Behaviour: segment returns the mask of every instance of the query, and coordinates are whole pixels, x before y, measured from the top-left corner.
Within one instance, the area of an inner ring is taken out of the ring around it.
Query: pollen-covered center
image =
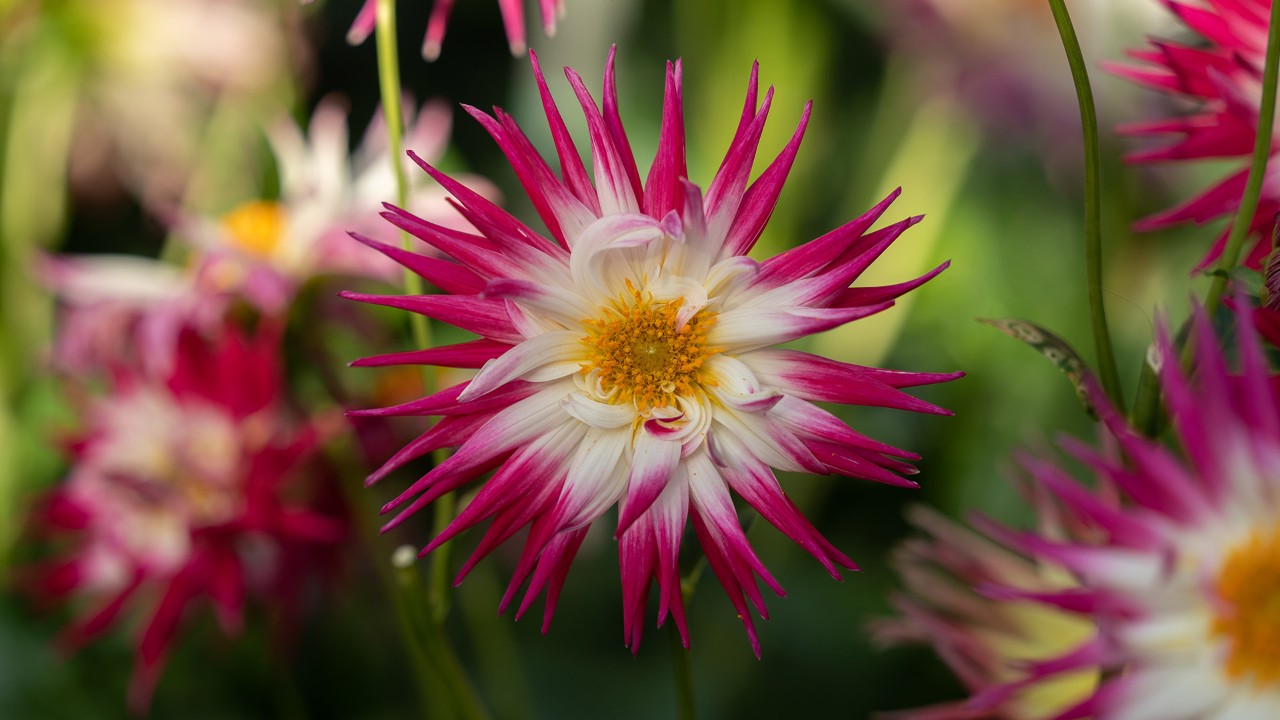
[[[589,360],[583,371],[598,371],[599,386],[617,402],[634,402],[639,410],[672,405],[676,396],[690,396],[699,386],[715,384],[702,370],[705,360],[719,350],[707,346],[706,336],[715,319],[713,314],[702,309],[680,325],[679,314],[684,300],[656,302],[642,292],[632,289],[630,297],[616,307],[607,309],[603,318],[585,320],[590,334],[582,340],[589,348]]]
[[[1231,647],[1226,669],[1229,676],[1238,679],[1248,678],[1258,685],[1280,685],[1280,524],[1269,532],[1256,531],[1228,554],[1217,581],[1217,591],[1222,605],[1213,623],[1214,632],[1228,640]]]
[[[286,221],[284,210],[279,203],[255,200],[246,202],[238,206],[222,218],[222,225],[232,242],[243,251],[260,258],[268,258],[274,254],[284,236]]]

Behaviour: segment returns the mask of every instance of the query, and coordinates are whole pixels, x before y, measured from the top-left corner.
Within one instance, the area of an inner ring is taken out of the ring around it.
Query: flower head
[[[1099,683],[1070,707],[1032,717],[1158,718],[1167,720],[1280,716],[1280,477],[1274,472],[1280,459],[1280,402],[1256,334],[1249,322],[1237,323],[1239,371],[1232,374],[1208,320],[1199,312],[1193,324],[1198,369],[1190,381],[1168,339],[1161,338],[1161,381],[1178,445],[1176,452],[1131,430],[1099,396],[1097,405],[1115,444],[1114,452],[1100,452],[1073,442],[1066,447],[1098,476],[1088,488],[1046,460],[1025,462],[1035,482],[1089,533],[1063,537],[1035,531],[1014,531],[986,521],[986,532],[1039,566],[1067,572],[1074,582],[1051,592],[1019,579],[999,579],[985,590],[993,617],[1008,599],[1028,600],[1077,618],[1098,630],[1092,638],[1056,656],[1039,658],[1034,676],[1020,684],[1042,687],[1065,673],[1094,670]]]
[[[456,0],[434,0],[422,48],[422,56],[429,61],[439,57],[453,6]],[[526,38],[524,0],[498,0],[505,32],[513,55],[520,56],[526,50]],[[377,0],[366,0],[348,32],[347,39],[352,44],[361,44],[375,29]],[[565,14],[565,0],[537,0],[545,33],[549,36],[555,35],[557,21]]]
[[[89,401],[82,412],[87,428],[74,445],[70,475],[41,505],[37,525],[69,536],[70,548],[63,556],[33,571],[36,593],[74,601],[82,613],[66,631],[65,640],[77,645],[108,629],[124,613],[142,617],[131,699],[135,707],[145,706],[188,606],[199,600],[209,600],[225,633],[238,632],[247,595],[252,590],[279,604],[296,593],[307,560],[317,549],[330,548],[344,535],[344,524],[337,515],[315,509],[318,486],[301,483],[300,471],[315,463],[320,429],[293,420],[283,403],[277,332],[263,332],[251,338],[228,326],[212,341],[189,329],[180,335],[173,368],[166,374],[120,368],[109,394]]]
[[[1243,160],[1239,170],[1187,202],[1138,222],[1137,229],[1153,230],[1188,221],[1202,224],[1237,213],[1243,196],[1257,132],[1270,0],[1237,0],[1230,2],[1212,2],[1206,7],[1167,0],[1165,4],[1189,28],[1203,40],[1193,45],[1153,39],[1149,49],[1129,52],[1139,65],[1111,64],[1108,69],[1143,86],[1196,103],[1196,111],[1183,116],[1122,126],[1122,134],[1158,137],[1173,136],[1176,140],[1158,147],[1129,154],[1128,161],[1140,163],[1234,157]],[[1263,184],[1261,197],[1250,228],[1256,242],[1244,260],[1249,267],[1258,268],[1269,249],[1270,236],[1280,204],[1280,186],[1270,177]],[[1208,266],[1221,254],[1226,238],[1225,231],[1201,261],[1200,268]],[[1274,156],[1280,146],[1273,144],[1271,168],[1275,167]]]
[[[534,69],[562,169],[558,178],[509,115],[467,108],[501,146],[548,230],[548,238],[424,162],[421,167],[454,194],[460,211],[482,234],[455,232],[390,206],[384,216],[453,260],[424,257],[357,236],[446,291],[447,295],[349,297],[417,312],[481,335],[477,341],[359,360],[358,365],[417,363],[480,369],[474,379],[413,402],[357,415],[441,415],[442,419],[370,477],[371,482],[436,448],[458,446],[456,451],[383,509],[400,509],[389,528],[441,496],[496,468],[467,508],[423,552],[490,517],[494,520],[462,573],[525,525],[531,528],[502,608],[529,579],[519,613],[545,588],[548,624],[571,561],[591,524],[616,504],[626,643],[638,647],[649,588],[657,578],[660,620],[672,615],[687,643],[677,559],[687,520],[759,650],[747,604],[766,615],[756,577],[781,594],[781,588],[753,553],[738,522],[731,490],[819,560],[832,574],[855,565],[821,536],[787,499],[771,469],[841,474],[909,487],[912,454],[856,433],[812,400],[945,412],[898,389],[952,379],[958,374],[913,374],[849,365],[798,351],[770,348],[890,308],[895,298],[936,275],[946,264],[916,280],[888,287],[848,287],[917,217],[869,231],[897,195],[897,191],[863,216],[811,242],[760,263],[746,255],[764,230],[796,153],[809,115],[807,107],[792,140],[753,183],[747,183],[773,92],[758,105],[757,73],[753,69],[742,118],[725,158],[706,194],[687,180],[679,63],[668,65],[660,144],[646,181],[641,178],[618,112],[611,53],[606,71],[602,111],[573,70],[565,70],[587,118],[595,183],[583,165],[536,62]]]
[[[246,200],[215,221],[191,222],[185,228],[197,248],[200,283],[211,291],[238,291],[268,313],[278,313],[288,304],[298,286],[318,274],[341,273],[388,280],[396,275],[396,263],[352,245],[345,232],[353,229],[391,242],[396,235],[374,213],[380,200],[394,193],[395,181],[388,155],[385,124],[375,116],[354,155],[349,155],[346,112],[335,98],[327,98],[314,110],[307,138],[291,119],[280,119],[269,127],[268,137],[282,180],[279,200]],[[429,103],[408,118],[407,145],[428,158],[442,155],[450,134],[451,117],[447,107]],[[410,189],[409,210],[432,220],[461,229],[469,227],[452,213],[442,189],[432,182],[418,182]],[[468,185],[488,194],[493,192],[481,179],[467,178]]]

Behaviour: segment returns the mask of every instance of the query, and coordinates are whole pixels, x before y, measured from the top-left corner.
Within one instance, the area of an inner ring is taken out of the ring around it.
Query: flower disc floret
[[[287,218],[283,207],[278,203],[269,201],[253,200],[241,204],[222,218],[222,225],[232,243],[241,250],[259,259],[269,259],[275,254],[285,235],[286,223]]]
[[[588,346],[590,361],[583,366],[586,372],[597,372],[601,388],[616,402],[633,402],[640,411],[675,405],[675,396],[690,397],[704,384],[714,385],[716,380],[702,372],[705,360],[717,350],[707,345],[707,334],[715,320],[714,314],[701,310],[681,325],[679,316],[684,298],[659,303],[633,289],[630,303],[618,309],[608,308],[603,318],[583,320],[591,333],[582,342]]]
[[[1280,524],[1274,529],[1267,533],[1255,530],[1227,556],[1217,580],[1216,587],[1221,604],[1213,623],[1213,632],[1229,641],[1230,651],[1226,666],[1227,674],[1234,679],[1250,678],[1259,685],[1280,686]]]

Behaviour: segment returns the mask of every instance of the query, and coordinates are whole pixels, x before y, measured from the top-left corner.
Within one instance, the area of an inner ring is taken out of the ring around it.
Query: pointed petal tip
[[[435,62],[440,56],[442,48],[441,43],[437,40],[433,39],[429,39],[424,41],[421,52],[423,59],[429,62]]]

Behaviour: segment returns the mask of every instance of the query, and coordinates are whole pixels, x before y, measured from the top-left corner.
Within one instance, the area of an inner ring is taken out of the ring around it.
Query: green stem
[[[1213,280],[1205,300],[1205,312],[1211,316],[1225,292],[1230,272],[1236,267],[1256,211],[1273,142],[1272,136],[1277,92],[1278,68],[1280,64],[1280,3],[1273,3],[1271,8],[1258,123],[1252,162],[1244,194],[1225,246],[1219,260]]]
[[[396,180],[398,205],[403,208],[408,204],[409,188],[402,155],[403,133],[404,128],[396,31],[395,0],[377,0],[375,27],[381,98],[387,128],[389,154]],[[435,622],[442,623],[449,610],[450,543],[445,543],[433,553],[432,566],[429,576],[427,596]],[[454,516],[456,500],[452,492],[435,501],[433,529],[435,534],[442,532]],[[411,312],[410,317],[414,345],[420,348],[429,348],[432,344],[430,330],[426,317]],[[422,295],[425,291],[422,278],[406,267],[404,274],[404,284],[409,295]],[[402,242],[406,250],[412,250],[410,236],[401,232]],[[444,460],[443,454],[438,451],[431,454],[435,465]],[[424,370],[424,384],[429,387],[431,383]]]
[[[670,621],[668,630],[677,692],[678,716],[681,720],[695,720],[697,716],[691,663],[688,650],[683,647],[676,623]]]
[[[488,716],[468,679],[442,626],[433,619],[428,607],[421,602],[421,577],[416,564],[416,551],[413,546],[404,545],[397,548],[390,559],[395,573],[396,604],[403,626],[408,628],[414,640],[411,644],[420,688],[429,701],[429,718],[457,718],[461,720],[487,720]]]
[[[357,484],[346,481],[339,483],[345,499],[352,512],[358,539],[370,559],[382,589],[395,607],[400,639],[418,678],[434,678],[412,614],[421,603],[406,602],[402,572],[398,569],[395,554],[391,564],[385,563],[384,547],[379,538],[378,528],[372,523],[373,511],[368,505],[368,497]],[[334,443],[327,448],[327,454],[339,470],[341,478],[355,478],[362,474],[350,463],[351,449],[346,443]],[[419,681],[414,683],[417,689],[424,719],[438,717],[435,695],[425,682]]]
[[[1109,331],[1102,289],[1100,148],[1096,111],[1085,61],[1064,0],[1049,0],[1052,11],[1070,67],[1077,95],[1083,131],[1085,176],[1085,222],[1087,291],[1100,379],[1104,390],[1115,408],[1121,413],[1125,412],[1118,371]]]

